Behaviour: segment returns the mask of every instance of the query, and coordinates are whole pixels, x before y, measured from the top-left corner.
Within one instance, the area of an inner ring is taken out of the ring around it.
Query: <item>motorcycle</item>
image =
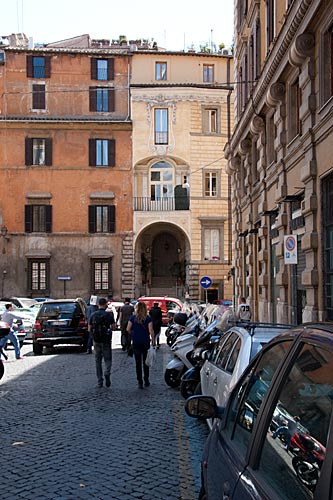
[[[205,316],[201,316],[189,326],[187,326],[182,334],[177,339],[171,347],[174,356],[168,364],[167,364],[164,377],[167,384],[172,387],[178,387],[181,383],[182,376],[190,368],[195,365],[195,360],[192,359],[192,353],[195,345],[196,347],[200,347],[201,343],[205,343],[208,337],[210,337],[213,333],[219,329],[223,331],[230,326],[224,313],[222,317],[216,318],[212,316],[213,321],[207,326]]]
[[[296,432],[291,441],[290,450],[294,456],[292,459],[292,464],[298,478],[308,489],[312,491],[315,489],[319,476],[319,472],[325,456],[325,449],[310,436]]]
[[[201,367],[220,338],[229,328],[234,321],[234,316],[232,310],[223,313],[222,317],[215,320],[201,333],[195,343],[191,358],[193,366],[188,369],[181,377],[180,392],[185,399],[195,394],[200,394],[201,391],[200,376]]]

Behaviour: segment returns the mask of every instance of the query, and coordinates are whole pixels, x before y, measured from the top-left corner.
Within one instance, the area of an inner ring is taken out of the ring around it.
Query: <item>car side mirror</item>
[[[218,406],[215,399],[210,396],[191,396],[186,400],[185,405],[185,410],[187,414],[191,417],[196,418],[202,418],[206,419],[211,418],[222,418],[224,410],[224,408]]]

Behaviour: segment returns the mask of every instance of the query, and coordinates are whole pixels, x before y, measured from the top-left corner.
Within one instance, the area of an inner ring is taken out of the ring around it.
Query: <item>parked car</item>
[[[214,423],[205,445],[202,460],[202,483],[199,500],[220,500],[224,498],[239,500],[281,499],[286,500],[332,500],[333,477],[332,472],[332,453],[326,454],[326,449],[331,450],[333,445],[333,421],[332,417],[333,383],[333,324],[307,324],[290,329],[274,338],[261,349],[237,382],[226,403],[221,407],[212,396],[192,396],[186,401],[185,408],[188,415],[201,419],[214,418]],[[278,439],[274,439],[270,429],[273,420],[282,409],[284,415],[292,416],[298,427],[291,437],[291,447],[287,447]]]
[[[161,297],[150,297],[142,296],[137,299],[138,302],[145,302],[147,306],[148,312],[153,306],[154,302],[158,302],[159,306],[162,311],[162,321],[165,326],[170,322],[170,317],[168,317],[168,311],[177,309],[179,312],[182,308],[183,304],[178,298],[168,297],[167,296]]]
[[[204,363],[200,371],[201,391],[203,395],[213,396],[216,400],[218,405],[225,405],[229,395],[234,386],[249,363],[259,351],[262,347],[266,343],[289,327],[288,325],[279,325],[267,323],[250,323],[247,325],[231,327],[220,339],[211,353],[207,352],[208,358]],[[208,425],[211,427],[212,422],[208,420]]]
[[[87,308],[85,301],[79,297],[75,299],[62,299],[43,302],[37,314],[33,331],[33,350],[34,354],[39,355],[43,353],[43,347],[53,347],[57,345],[72,344],[76,344],[81,345],[86,352],[88,337],[86,312]]]
[[[30,307],[38,302],[37,301],[37,300],[31,298],[19,297],[14,297],[6,298],[7,297],[3,298],[0,300],[7,303],[11,303],[16,306],[20,308],[23,308]]]

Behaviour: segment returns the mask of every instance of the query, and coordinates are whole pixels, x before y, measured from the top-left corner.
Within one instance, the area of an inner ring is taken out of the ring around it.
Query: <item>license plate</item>
[[[68,326],[69,320],[53,320],[48,322],[50,326]]]

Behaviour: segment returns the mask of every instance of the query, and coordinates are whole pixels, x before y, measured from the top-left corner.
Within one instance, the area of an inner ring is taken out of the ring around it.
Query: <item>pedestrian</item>
[[[97,311],[98,310],[98,306],[97,304],[98,300],[98,296],[92,295],[91,294],[89,305],[87,309],[87,323],[89,324],[90,319],[93,313]],[[93,338],[92,332],[89,332],[88,340],[87,345],[87,354],[92,354]]]
[[[250,305],[247,303],[245,297],[242,297],[239,304],[236,316],[241,321],[250,321],[252,316],[252,313]]]
[[[135,314],[131,316],[128,323],[127,330],[131,335],[134,356],[135,358],[137,379],[139,388],[143,389],[142,367],[143,369],[144,381],[145,387],[149,387],[150,383],[149,378],[149,368],[145,363],[150,345],[150,340],[152,341],[152,345],[155,346],[155,341],[152,318],[147,313],[147,305],[143,302],[137,302],[135,309]]]
[[[130,347],[131,341],[131,335],[127,331],[127,325],[130,318],[134,312],[134,308],[130,302],[130,298],[126,297],[123,305],[120,309],[119,319],[121,334],[121,338],[122,350],[125,351]]]
[[[13,325],[14,320],[18,320],[18,321],[22,322],[22,318],[19,316],[13,313],[13,306],[10,302],[5,305],[5,311],[2,315],[1,319],[9,325],[10,329],[9,333],[4,337],[0,341],[0,350],[5,346],[7,341],[10,340],[14,347],[16,360],[20,360],[25,358],[20,354],[20,346],[18,338]]]
[[[111,383],[110,379],[112,359],[112,331],[116,326],[114,316],[112,312],[106,312],[107,304],[107,300],[104,298],[100,298],[98,302],[98,310],[92,314],[89,321],[88,328],[88,333],[92,332],[94,349],[95,355],[96,371],[98,382],[98,387],[103,387],[103,358],[105,363],[104,371],[105,383],[106,387],[110,387]]]
[[[290,446],[292,437],[298,430],[298,425],[300,421],[300,417],[295,415],[292,419],[291,417],[287,420],[288,419],[283,420],[282,425],[279,426],[271,436],[274,440],[275,438],[281,435],[284,437],[286,444],[284,448],[288,453]]]
[[[160,336],[162,324],[162,311],[160,307],[158,302],[154,302],[152,307],[149,312],[150,317],[152,318],[153,324],[153,331],[154,329],[156,348],[158,349],[160,346]]]

